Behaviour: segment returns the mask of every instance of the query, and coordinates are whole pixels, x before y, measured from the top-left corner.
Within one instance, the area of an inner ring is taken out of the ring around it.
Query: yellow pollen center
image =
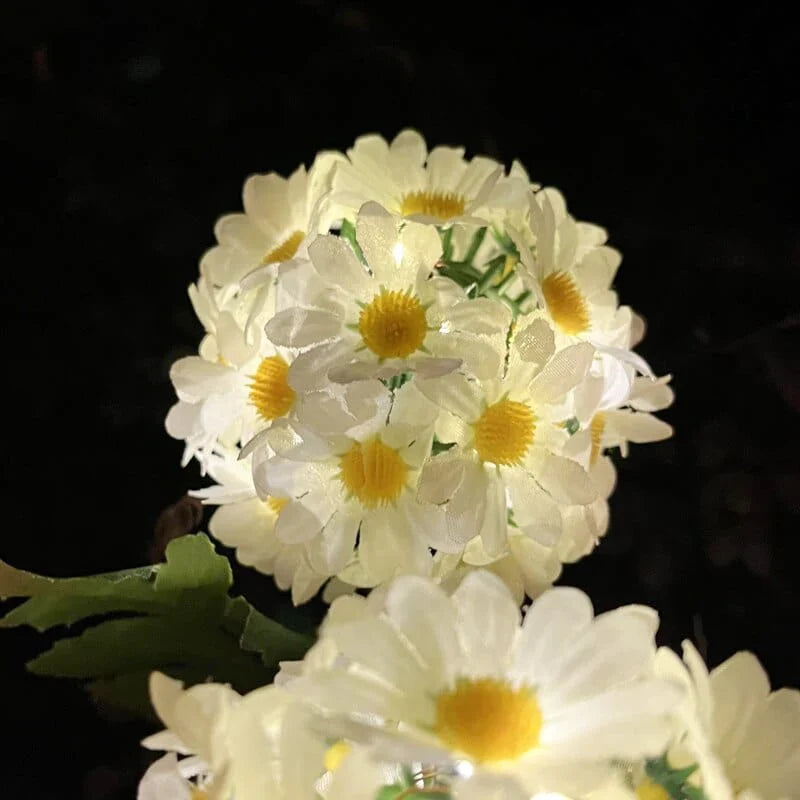
[[[300,245],[305,237],[304,231],[295,231],[285,240],[262,258],[262,264],[267,265],[288,260],[294,257]]]
[[[401,216],[423,215],[436,218],[441,221],[445,221],[461,215],[464,213],[466,203],[463,197],[452,192],[432,191],[414,191],[403,195],[401,202]]]
[[[457,681],[453,689],[438,696],[436,706],[435,732],[443,742],[480,762],[487,762],[518,758],[538,745],[542,721],[542,716],[535,691],[527,687],[512,688],[502,681],[490,678],[462,679]]]
[[[371,509],[394,502],[405,488],[407,477],[408,467],[397,451],[382,442],[376,437],[364,443],[355,443],[340,459],[340,471],[339,478],[349,493],[357,498],[363,506]]]
[[[536,418],[527,404],[504,399],[488,407],[473,426],[474,432],[475,448],[482,461],[509,466],[518,465],[527,453],[534,440]]]
[[[665,788],[646,777],[635,789],[635,793],[637,800],[671,800],[671,796]]]
[[[592,419],[590,425],[591,448],[590,459],[590,464],[594,465],[602,450],[602,437],[605,429],[606,421],[605,413],[597,413]]]
[[[427,332],[427,322],[424,308],[417,297],[410,292],[390,291],[382,288],[369,305],[363,307],[359,316],[358,329],[366,346],[380,358],[403,358],[418,350],[423,343]]]
[[[295,401],[296,396],[294,391],[289,385],[287,379],[289,366],[284,359],[277,355],[265,358],[261,361],[250,385],[249,399],[262,418],[268,421],[282,416],[290,411]]]
[[[289,502],[289,498],[269,496],[265,502],[267,506],[277,517],[281,512]]]
[[[589,329],[589,314],[585,301],[572,277],[566,272],[561,271],[552,273],[545,278],[542,284],[542,289],[549,313],[564,333],[572,335],[579,334]]]
[[[323,764],[326,770],[333,772],[338,768],[351,749],[351,745],[344,740],[338,740],[325,751],[323,758]]]

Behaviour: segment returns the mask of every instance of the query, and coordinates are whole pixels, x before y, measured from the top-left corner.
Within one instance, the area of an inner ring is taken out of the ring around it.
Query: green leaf
[[[451,260],[453,252],[452,243],[453,227],[451,226],[443,230],[440,228],[438,229],[442,240],[442,254],[441,258],[445,261]]]
[[[464,258],[464,261],[471,264],[486,235],[487,229],[486,227],[481,227],[476,231],[471,240],[466,254]]]
[[[366,264],[366,260],[362,250],[357,240],[355,227],[353,223],[346,219],[344,219],[339,232],[339,236],[347,241],[350,245],[361,262],[362,264]]]
[[[245,651],[258,653],[265,665],[274,665],[283,660],[300,660],[313,643],[312,638],[288,629],[257,611],[242,598],[236,598],[235,602],[240,601],[249,607],[239,640],[240,648]]]
[[[401,784],[387,784],[379,789],[375,796],[375,800],[392,800],[400,794],[405,791],[406,787]]]
[[[126,712],[142,711],[147,675],[157,668],[190,684],[206,680],[227,682],[242,693],[270,682],[280,661],[301,658],[313,640],[286,628],[257,611],[243,597],[229,598],[233,577],[228,559],[217,553],[205,533],[174,539],[167,548],[165,564],[83,578],[57,579],[34,575],[3,565],[0,571],[0,592],[30,597],[0,620],[3,627],[27,624],[41,630],[112,614],[126,614],[123,618],[102,619],[78,636],[62,639],[27,665],[34,674],[94,680],[86,687],[99,704]]]
[[[694,764],[678,769],[671,767],[665,753],[660,758],[648,760],[645,764],[645,772],[650,780],[664,788],[672,800],[707,800],[703,790],[686,782],[689,777],[697,771],[698,765]]]

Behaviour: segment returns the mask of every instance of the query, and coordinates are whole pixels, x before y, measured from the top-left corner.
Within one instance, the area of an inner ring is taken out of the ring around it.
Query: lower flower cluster
[[[546,591],[522,613],[506,585],[490,571],[474,570],[450,593],[428,577],[402,576],[364,596],[341,596],[332,603],[315,643],[302,661],[284,662],[273,684],[242,695],[223,684],[205,683],[188,688],[156,671],[150,679],[151,700],[166,729],[144,740],[147,748],[170,751],[152,765],[140,782],[139,800],[211,799],[226,800],[391,800],[431,798],[459,800],[585,798],[589,800],[789,800],[800,788],[800,691],[785,689],[772,692],[766,675],[754,655],[741,651],[709,673],[698,651],[686,641],[682,660],[669,649],[655,647],[658,614],[648,606],[632,605],[595,615],[589,598],[576,588],[560,587]]]

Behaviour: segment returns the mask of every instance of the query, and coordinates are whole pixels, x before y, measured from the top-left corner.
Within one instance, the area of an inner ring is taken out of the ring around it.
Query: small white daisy
[[[671,734],[670,714],[682,698],[678,687],[653,675],[657,614],[644,606],[627,606],[594,618],[590,600],[580,591],[568,588],[552,589],[533,602],[520,627],[520,611],[500,578],[482,570],[469,574],[451,597],[431,580],[410,576],[398,578],[388,588],[382,613],[324,626],[321,637],[333,642],[344,658],[331,666],[309,671],[287,684],[287,689],[325,713],[322,724],[371,746],[376,754],[390,761],[419,761],[444,769],[467,763],[456,783],[476,779],[499,784],[509,780],[528,794],[597,784],[612,759],[633,759],[661,753]]]

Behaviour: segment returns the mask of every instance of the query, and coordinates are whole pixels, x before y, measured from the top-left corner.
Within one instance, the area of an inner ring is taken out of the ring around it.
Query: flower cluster
[[[206,332],[197,354],[177,360],[170,373],[179,400],[166,417],[169,434],[185,441],[185,462],[195,457],[215,484],[194,493],[218,508],[209,523],[212,535],[235,550],[239,561],[269,575],[300,604],[326,586],[327,600],[356,588],[373,588],[402,574],[430,578],[450,591],[479,566],[501,575],[518,603],[548,589],[564,564],[590,553],[606,530],[615,472],[606,449],[667,438],[672,428],[651,414],[672,402],[669,377],[658,378],[632,349],[642,337],[644,324],[611,288],[621,258],[599,226],[575,221],[557,190],[538,188],[518,162],[508,169],[486,157],[466,158],[461,147],[428,148],[419,133],[405,129],[390,144],[376,134],[360,137],[346,154],[326,151],[285,179],[273,173],[249,177],[244,188],[244,213],[223,217],[216,226],[217,245],[204,255],[189,297]]]
[[[577,589],[559,587],[545,591],[522,615],[507,586],[493,573],[475,569],[451,595],[429,578],[402,576],[365,596],[344,596],[333,601],[316,643],[301,662],[285,663],[274,684],[242,696],[225,685],[206,683],[188,689],[158,672],[151,677],[151,698],[167,729],[145,740],[146,747],[171,752],[155,762],[141,781],[139,799],[300,800],[493,800],[578,800],[790,800],[800,787],[800,691],[784,689],[773,692],[757,658],[743,651],[709,673],[697,651],[685,642],[683,662],[670,650],[654,646],[658,615],[646,606],[627,606],[595,616],[589,598]]]

